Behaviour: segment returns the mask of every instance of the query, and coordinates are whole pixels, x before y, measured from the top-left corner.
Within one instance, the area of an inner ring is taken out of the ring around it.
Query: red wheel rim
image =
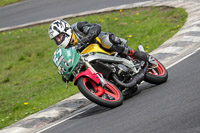
[[[165,70],[163,66],[157,61],[156,61],[158,65],[158,67],[156,68],[151,69],[148,71],[149,73],[157,76],[161,76],[165,74]]]
[[[85,87],[86,89],[87,87],[87,90],[96,96],[104,100],[109,101],[116,101],[120,99],[120,94],[116,88],[111,84],[108,81],[107,84],[103,89],[101,86],[102,85],[97,85],[94,81],[89,78],[85,78],[83,79],[83,83]]]

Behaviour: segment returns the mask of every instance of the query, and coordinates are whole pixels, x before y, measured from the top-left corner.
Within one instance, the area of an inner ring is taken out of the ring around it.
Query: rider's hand
[[[77,51],[81,52],[83,50],[90,44],[88,43],[81,43],[77,45],[75,46],[77,47],[75,47]]]
[[[81,51],[87,47],[90,43],[90,39],[87,35],[86,37],[84,37],[78,42],[79,44],[76,48],[77,50],[81,52]]]
[[[87,37],[83,37],[81,40],[82,43],[87,44],[90,42],[90,38],[86,36]]]

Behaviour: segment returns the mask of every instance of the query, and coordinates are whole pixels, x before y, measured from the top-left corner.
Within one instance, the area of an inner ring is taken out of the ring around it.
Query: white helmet
[[[70,26],[66,21],[62,20],[57,20],[53,22],[50,26],[48,32],[50,38],[55,40],[57,45],[59,46],[57,47],[65,48],[70,42],[72,35],[72,30]],[[61,42],[59,44],[55,38],[57,36],[62,33],[64,34]]]

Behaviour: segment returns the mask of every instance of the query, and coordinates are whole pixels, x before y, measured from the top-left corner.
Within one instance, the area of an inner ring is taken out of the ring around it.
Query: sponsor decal
[[[71,59],[70,59],[66,62],[69,63],[73,60]]]
[[[57,66],[61,63],[64,58],[63,56],[60,56],[56,64]]]
[[[71,54],[70,49],[69,51],[68,49],[67,54],[70,58]]]

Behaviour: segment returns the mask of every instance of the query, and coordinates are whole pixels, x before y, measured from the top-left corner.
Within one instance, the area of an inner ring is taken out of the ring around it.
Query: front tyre
[[[162,63],[161,63],[156,59],[157,64],[158,62],[158,67],[156,68],[148,68],[147,72],[146,73],[144,81],[154,84],[160,84],[166,82],[168,78],[168,72]]]
[[[87,77],[80,77],[77,81],[77,85],[81,93],[90,100],[95,103],[105,107],[112,108],[119,106],[123,103],[123,96],[120,90],[111,83],[110,82],[106,80],[107,84],[103,89],[101,85],[97,85],[94,81]]]

